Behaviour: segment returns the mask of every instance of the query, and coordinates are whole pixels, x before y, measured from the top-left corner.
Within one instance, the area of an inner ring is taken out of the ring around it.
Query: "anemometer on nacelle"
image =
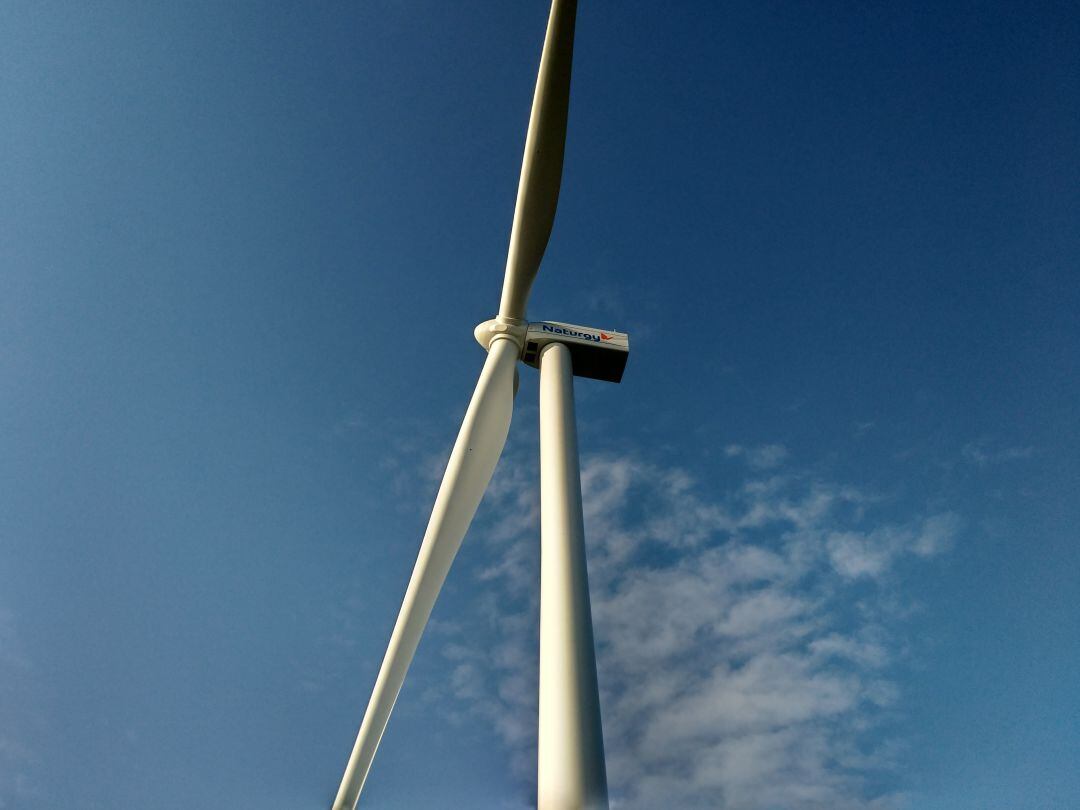
[[[545,346],[551,343],[562,343],[570,352],[574,376],[603,380],[617,383],[621,381],[628,357],[629,347],[629,334],[551,321],[510,323],[498,317],[478,325],[474,333],[479,343],[487,349],[496,336],[505,335],[519,345],[521,361],[535,368],[540,368],[540,357]]]

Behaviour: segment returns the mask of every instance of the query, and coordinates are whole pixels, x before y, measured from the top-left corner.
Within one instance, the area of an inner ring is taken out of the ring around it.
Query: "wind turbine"
[[[390,714],[438,594],[495,469],[508,434],[516,389],[518,360],[540,368],[541,533],[540,676],[538,763],[538,807],[542,810],[607,808],[607,789],[586,566],[572,376],[576,375],[619,382],[629,353],[628,335],[555,322],[528,323],[525,318],[528,295],[551,233],[562,174],[577,0],[553,0],[541,60],[527,134],[498,317],[478,325],[473,333],[488,354],[446,468],[408,587],[332,810],[354,810]]]

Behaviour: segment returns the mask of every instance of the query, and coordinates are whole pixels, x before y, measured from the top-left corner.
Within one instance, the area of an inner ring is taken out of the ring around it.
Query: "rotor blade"
[[[513,222],[499,314],[507,318],[524,319],[528,295],[551,233],[560,188],[567,124],[574,32],[577,0],[553,0],[540,65],[529,124]]]
[[[492,344],[449,460],[406,593],[358,735],[333,806],[334,810],[354,810],[358,798],[392,709],[440,589],[491,478],[506,441],[512,414],[514,375],[519,349],[511,339],[495,339]]]

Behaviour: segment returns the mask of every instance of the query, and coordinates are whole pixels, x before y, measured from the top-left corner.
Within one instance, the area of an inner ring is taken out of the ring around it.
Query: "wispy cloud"
[[[1030,458],[1034,453],[1034,448],[1030,446],[1003,446],[986,437],[964,445],[961,451],[961,456],[966,462],[981,467],[985,467],[993,464]]]
[[[860,421],[854,423],[852,430],[854,437],[858,439],[862,438],[875,429],[877,425],[876,421],[871,420],[867,421]]]
[[[749,447],[736,444],[729,444],[724,451],[728,458],[742,457],[753,470],[766,470],[778,467],[788,458],[788,451],[786,447],[780,444],[771,444]]]
[[[622,808],[886,808],[898,805],[899,792],[882,788],[894,766],[899,745],[884,723],[901,696],[890,670],[903,653],[895,638],[899,613],[884,606],[902,599],[900,567],[939,555],[952,544],[961,524],[955,514],[914,515],[902,522],[874,519],[881,499],[855,488],[802,473],[761,474],[786,459],[784,447],[755,456],[742,447],[728,455],[747,459],[752,475],[729,492],[711,492],[686,471],[652,464],[631,456],[592,456],[582,464],[592,597],[612,805]],[[462,709],[483,715],[507,744],[523,781],[534,778],[536,721],[537,487],[532,464],[503,464],[475,533],[490,547],[493,562],[472,574],[484,583],[473,605],[490,625],[492,640],[478,645],[456,637],[443,649],[452,673],[448,688]],[[868,601],[866,587],[875,588],[883,598]]]
[[[921,522],[902,526],[886,525],[862,532],[856,531],[831,532],[825,540],[829,558],[835,570],[846,578],[857,578],[862,576],[879,577],[888,572],[897,557],[906,554],[929,557],[948,549],[960,526],[959,517],[952,513],[940,513],[927,518]]]

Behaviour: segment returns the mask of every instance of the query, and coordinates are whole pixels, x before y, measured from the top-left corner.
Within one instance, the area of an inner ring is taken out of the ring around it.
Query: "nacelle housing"
[[[618,383],[621,379],[628,358],[629,340],[628,334],[557,322],[543,321],[528,324],[521,358],[526,364],[539,368],[541,350],[548,344],[555,342],[565,345],[570,351],[574,375]]]

